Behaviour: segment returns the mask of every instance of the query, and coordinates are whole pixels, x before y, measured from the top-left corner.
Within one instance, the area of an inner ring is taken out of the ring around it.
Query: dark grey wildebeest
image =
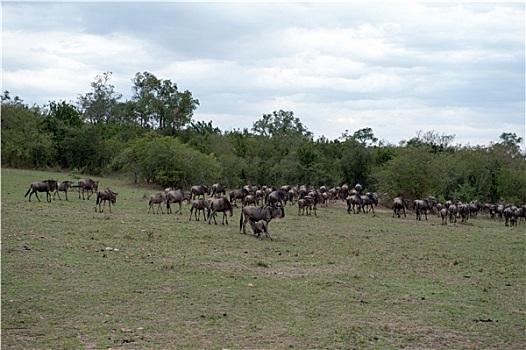
[[[190,212],[190,216],[189,221],[193,220],[192,219],[192,215],[193,213],[196,220],[196,221],[200,221],[201,211],[203,215],[203,220],[206,220],[206,211],[209,207],[209,201],[207,200],[200,199],[198,200],[194,200],[191,205]]]
[[[265,200],[265,205],[270,206],[278,205],[284,207],[288,199],[288,193],[281,189],[277,189],[272,191],[266,195]]]
[[[154,205],[157,204],[157,215],[159,211],[160,208],[162,214],[164,214],[162,207],[162,202],[163,204],[166,200],[165,195],[160,192],[153,195],[150,195],[148,205],[149,203],[148,215],[150,212],[155,213],[154,209]]]
[[[210,190],[209,190],[208,186],[204,185],[201,184],[201,185],[192,186],[191,189],[192,199],[204,199],[206,194],[210,194]]]
[[[240,232],[246,235],[246,224],[250,221],[256,222],[264,219],[267,223],[276,218],[282,218],[286,215],[283,207],[275,206],[251,207],[247,207],[242,208],[240,219]]]
[[[69,201],[68,198],[67,194],[69,189],[72,187],[72,181],[67,180],[69,181],[57,182],[57,187],[53,195],[53,200],[57,194],[60,200],[62,200],[60,196],[59,191],[61,191],[65,193],[66,202],[67,201]]]
[[[29,193],[29,202],[31,202],[31,197],[34,193],[39,203],[40,201],[37,192],[46,192],[46,198],[48,203],[50,203],[52,198],[52,197],[51,193],[56,190],[57,186],[57,181],[55,180],[43,180],[45,181],[41,181],[33,182],[30,186],[24,197],[26,197]]]
[[[243,202],[244,198],[249,194],[248,190],[245,188],[239,188],[241,189],[236,189],[232,191],[229,192],[229,196],[231,204],[235,207],[237,207],[236,200],[239,199],[240,199],[243,204]]]
[[[185,193],[183,190],[179,189],[171,189],[166,192],[166,199],[167,213],[172,213],[172,209],[171,206],[174,202],[179,204],[179,210],[175,212],[177,213],[178,211],[181,216],[182,212],[182,202],[186,200],[190,200],[191,196],[191,195]]]
[[[375,214],[374,210],[374,206],[378,206],[378,197],[376,193],[371,192],[367,192],[365,195],[361,195],[362,203],[362,209],[364,213],[367,213],[372,210],[373,214]],[[368,211],[365,207],[369,207]]]
[[[361,196],[357,192],[351,191],[351,194],[346,198],[347,208],[347,212],[350,214],[352,208],[353,213],[358,214],[362,209],[363,201]]]
[[[399,196],[400,197],[395,197],[393,200],[393,218],[396,214],[400,219],[401,215],[401,211],[403,214],[405,218],[406,216],[406,212],[407,206],[408,208],[407,202],[403,197]]]
[[[269,233],[268,228],[268,222],[264,220],[260,220],[255,222],[251,220],[249,220],[249,224],[253,232],[257,237],[261,237],[261,233],[263,233],[271,240],[273,240]]]
[[[225,225],[225,219],[228,226],[228,221],[227,212],[230,217],[234,216],[233,215],[233,208],[229,200],[224,197],[219,198],[213,198],[209,200],[208,217],[208,222],[210,225],[212,217],[217,226],[216,217],[215,219],[216,215],[219,211],[223,213],[223,217],[222,224]]]
[[[436,206],[437,202],[433,197],[426,197],[428,198],[414,200],[413,204],[417,220],[421,220],[421,218],[422,212],[425,216],[425,219],[428,220],[427,216],[428,212],[431,212],[433,207]]]
[[[220,183],[216,183],[212,185],[211,197],[221,197],[223,194],[223,197],[226,193],[226,190],[222,184]]]
[[[96,213],[97,209],[97,204],[99,208],[99,213],[103,212],[105,207],[106,201],[108,201],[109,209],[110,214],[111,212],[111,204],[115,205],[116,204],[116,200],[118,193],[112,191],[108,188],[105,189],[97,192],[95,210]],[[102,204],[102,208],[101,210],[101,206]]]
[[[79,199],[81,199],[81,192],[82,194],[82,199],[86,199],[84,197],[84,193],[85,191],[89,193],[87,197],[88,200],[98,189],[99,181],[95,181],[91,179],[87,178],[89,179],[83,179],[79,180],[76,186],[73,187],[78,187]]]

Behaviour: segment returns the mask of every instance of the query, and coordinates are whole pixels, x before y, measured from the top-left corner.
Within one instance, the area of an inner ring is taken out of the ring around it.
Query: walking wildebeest
[[[173,189],[166,192],[166,199],[167,213],[172,213],[171,203],[178,203],[179,205],[179,210],[175,212],[177,213],[178,211],[181,216],[182,212],[182,202],[185,200],[190,200],[190,199],[185,193],[185,192],[180,189]]]
[[[358,214],[362,209],[363,201],[360,195],[356,192],[351,192],[351,194],[346,198],[347,208],[347,212],[350,214],[352,208],[353,213]]]
[[[229,195],[230,201],[233,206],[237,207],[236,199],[240,199],[242,203],[244,199],[248,194],[248,190],[245,188],[239,188],[241,189],[236,189],[232,191],[230,191]]]
[[[362,209],[364,213],[368,213],[371,209],[373,212],[373,214],[375,214],[374,210],[374,206],[378,206],[378,198],[376,193],[368,192],[366,194],[361,196],[362,202]],[[369,206],[369,208],[366,212],[366,206]]]
[[[209,188],[205,185],[197,185],[191,187],[192,199],[195,199],[200,197],[201,195],[203,200],[205,198],[205,194],[210,194],[210,192]]]
[[[51,192],[55,191],[57,187],[57,181],[55,180],[43,180],[45,181],[41,181],[33,182],[30,186],[24,197],[26,197],[29,193],[29,202],[31,202],[31,198],[32,194],[36,194],[35,195],[39,202],[40,202],[37,192],[46,192],[46,198],[48,203],[50,203],[52,198]]]
[[[203,217],[203,219],[206,220],[206,214],[205,210],[208,209],[209,205],[209,201],[207,200],[199,199],[201,200],[197,200],[193,201],[191,207],[190,212],[190,216],[189,221],[193,220],[192,219],[192,214],[194,214],[196,221],[199,221],[200,216],[202,211]]]
[[[251,220],[255,222],[257,221],[264,220],[268,222],[275,218],[282,218],[286,215],[283,207],[272,206],[254,207],[247,207],[242,208],[240,219],[240,232],[242,231],[243,234],[246,234],[246,224]]]
[[[212,185],[211,197],[221,197],[221,195],[226,195],[226,190],[222,184],[220,183],[216,183]]]
[[[283,207],[286,203],[288,199],[288,192],[283,191],[282,189],[277,189],[279,190],[274,190],[266,195],[265,200],[265,205],[269,206],[278,205],[278,204]]]
[[[224,226],[226,218],[226,224],[228,225],[227,211],[232,218],[233,214],[233,208],[229,200],[224,197],[219,198],[213,198],[209,201],[208,216],[209,217],[208,221],[209,225],[213,216],[216,226],[217,224],[215,216],[217,212],[223,212],[223,217],[222,223]]]
[[[400,211],[402,211],[404,215],[405,218],[406,216],[406,212],[407,204],[406,200],[401,197],[395,197],[393,200],[393,218],[396,214],[400,219]]]
[[[268,231],[268,222],[264,220],[260,220],[256,222],[249,220],[249,224],[253,232],[257,237],[261,237],[261,233],[263,233],[271,240],[273,240]]]
[[[80,179],[75,187],[78,187],[79,199],[81,199],[81,191],[82,193],[82,199],[86,199],[84,197],[84,191],[89,192],[88,196],[87,197],[88,200],[94,192],[99,190],[98,189],[99,181],[95,181],[91,179]]]
[[[154,208],[154,204],[157,204],[157,215],[160,208],[162,214],[164,214],[162,207],[162,202],[163,204],[166,200],[166,199],[163,193],[159,192],[159,193],[152,195],[150,195],[149,200],[149,206],[148,213],[149,215],[151,209],[152,213],[155,213]]]
[[[61,200],[61,198],[59,192],[60,191],[65,192],[65,197],[67,202],[68,200],[69,202],[67,194],[72,185],[72,181],[68,181],[70,180],[62,182],[57,182],[57,187],[53,195],[53,200],[57,194],[58,195],[60,200]]]
[[[428,221],[427,215],[429,211],[431,211],[434,206],[436,206],[437,202],[433,197],[426,197],[428,198],[414,200],[414,208],[417,220],[421,220],[421,216],[423,212],[425,216],[426,221],[427,219]]]
[[[104,211],[106,201],[108,201],[110,214],[111,212],[111,206],[112,204],[116,205],[116,198],[118,194],[118,193],[112,191],[108,188],[105,189],[97,192],[96,202],[95,209],[95,213],[97,210],[97,204],[99,207],[99,213]],[[102,211],[101,208],[101,203],[102,205]]]

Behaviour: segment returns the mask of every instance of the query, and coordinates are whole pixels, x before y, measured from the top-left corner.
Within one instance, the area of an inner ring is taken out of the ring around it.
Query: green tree
[[[192,121],[193,114],[199,103],[198,99],[194,99],[190,91],[179,92],[177,85],[169,80],[165,80],[159,79],[149,72],[141,73],[137,72],[133,80],[133,88],[134,94],[132,100],[135,106],[134,113],[138,118],[141,126],[157,128],[165,134],[175,135],[185,126]]]
[[[123,95],[114,91],[114,85],[109,83],[112,73],[110,72],[106,72],[101,76],[99,75],[95,77],[95,81],[91,83],[92,91],[83,95],[79,95],[78,102],[83,116],[86,121],[92,124],[98,124],[113,122],[118,104],[118,101]]]
[[[18,97],[11,98],[8,91],[5,91],[2,97],[1,112],[1,127],[2,163],[4,166],[19,167],[34,167],[38,168],[53,165],[55,152],[52,139],[52,133],[46,131],[43,125],[44,118],[40,108],[35,106],[29,107],[23,103],[23,100]]]

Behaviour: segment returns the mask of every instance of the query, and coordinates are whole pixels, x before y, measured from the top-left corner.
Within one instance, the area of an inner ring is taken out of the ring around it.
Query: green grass
[[[274,241],[239,234],[239,208],[226,226],[189,221],[189,205],[183,205],[183,215],[149,215],[146,195],[155,193],[157,189],[135,186],[119,179],[100,178],[102,187],[108,187],[119,193],[112,213],[95,213],[94,196],[88,201],[79,200],[76,192],[69,193],[69,201],[28,202],[24,195],[31,182],[47,178],[74,179],[73,174],[2,169],[2,346],[7,349],[169,349],[284,349],[521,349],[526,342],[525,245],[525,226],[510,228],[483,215],[464,224],[442,226],[437,216],[417,223],[413,215],[399,219],[384,210],[375,215],[348,215],[342,204],[318,209],[318,217],[297,217],[297,207],[287,207],[285,218],[271,222],[269,228]]]

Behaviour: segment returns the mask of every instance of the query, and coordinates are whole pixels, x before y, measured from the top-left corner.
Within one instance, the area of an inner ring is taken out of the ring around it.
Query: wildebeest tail
[[[243,222],[243,210],[241,210],[240,220],[240,224],[239,228],[240,226],[240,231],[242,230]]]
[[[31,185],[30,187],[26,193],[24,197],[25,197],[29,194],[31,190]]]
[[[96,200],[96,205],[98,205],[100,203],[101,199],[100,200],[100,195],[101,194],[97,193]]]

